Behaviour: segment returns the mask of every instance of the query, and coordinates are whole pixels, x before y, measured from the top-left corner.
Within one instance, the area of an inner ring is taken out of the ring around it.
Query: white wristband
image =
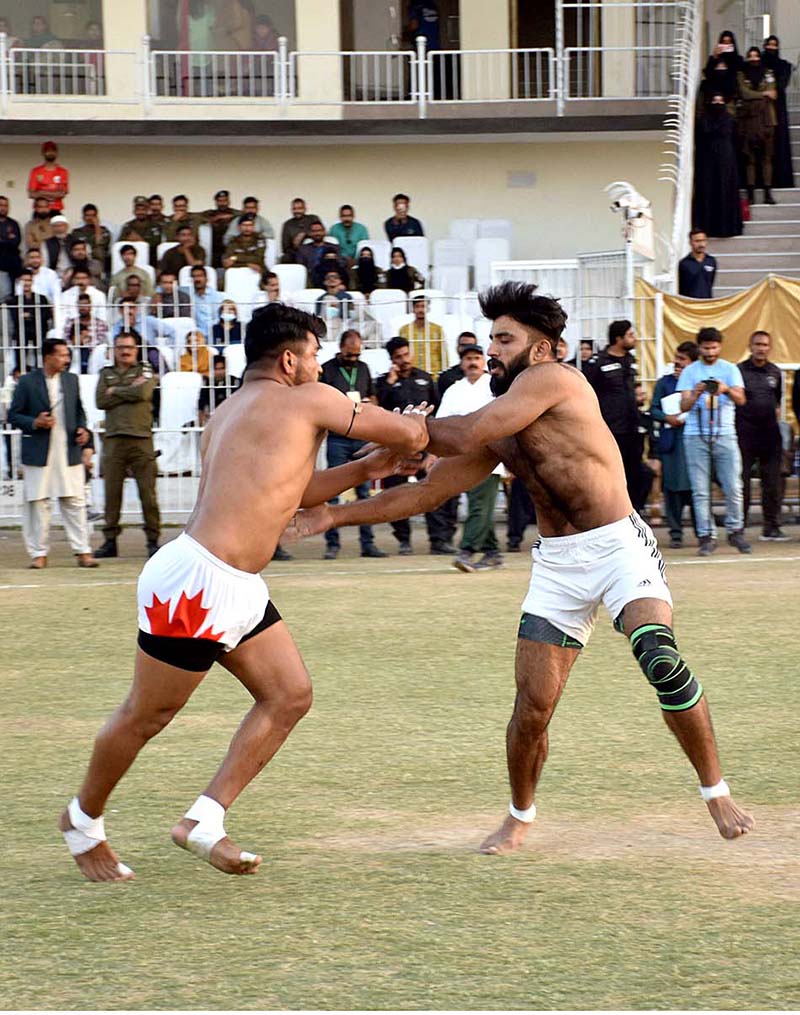
[[[724,796],[730,796],[730,790],[728,785],[723,778],[715,785],[710,787],[700,786],[699,791],[702,798],[705,802]]]
[[[534,821],[536,814],[536,808],[535,803],[532,803],[530,807],[524,810],[520,810],[515,807],[512,800],[509,805],[509,813],[517,820],[524,823],[531,823]]]

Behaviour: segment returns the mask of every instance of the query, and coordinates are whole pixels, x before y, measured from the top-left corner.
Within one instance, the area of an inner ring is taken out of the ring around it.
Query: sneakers
[[[413,550],[410,542],[406,541],[402,541],[399,545],[398,550],[398,555],[405,556],[413,554]]]
[[[384,558],[388,557],[388,554],[373,544],[369,544],[361,548],[361,556],[368,558]]]
[[[521,547],[519,543],[512,543],[508,542],[507,545],[506,552],[511,553],[521,553]]]
[[[486,552],[481,559],[475,563],[475,570],[484,570],[502,567],[504,563],[503,558],[499,551]]]
[[[683,543],[681,539],[672,538],[668,544],[670,549],[679,549],[683,548]]]
[[[278,544],[272,557],[272,561],[278,561],[282,562],[286,561],[290,561],[294,559],[292,555],[286,551]]]
[[[699,541],[698,556],[708,556],[716,550],[717,546],[716,541],[710,536],[700,536]]]
[[[339,547],[333,546],[328,546],[325,551],[323,555],[323,560],[333,560],[337,559],[339,551]]]
[[[788,541],[792,538],[784,533],[779,527],[775,526],[776,527],[765,528],[759,538],[760,541],[773,541],[784,542]]]
[[[729,545],[735,547],[741,554],[749,554],[752,552],[752,548],[749,543],[745,540],[744,534],[744,530],[737,530],[728,534],[728,541]]]
[[[117,541],[114,539],[107,539],[94,553],[94,559],[113,558],[118,557],[118,552]]]
[[[431,542],[429,553],[432,555],[444,555],[451,556],[457,552],[455,547],[451,544],[447,542]]]
[[[468,573],[473,573],[476,569],[476,565],[472,562],[473,552],[461,549],[455,557],[452,563],[454,567],[463,572]]]

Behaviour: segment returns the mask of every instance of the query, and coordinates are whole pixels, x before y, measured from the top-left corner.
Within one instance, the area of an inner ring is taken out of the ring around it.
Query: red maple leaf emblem
[[[200,635],[196,634],[204,624],[210,610],[202,606],[203,589],[190,599],[182,592],[171,620],[169,618],[171,599],[161,602],[157,596],[153,594],[153,605],[144,608],[150,622],[151,634],[155,636],[199,638],[218,642],[222,637],[224,632],[214,633],[210,627]]]

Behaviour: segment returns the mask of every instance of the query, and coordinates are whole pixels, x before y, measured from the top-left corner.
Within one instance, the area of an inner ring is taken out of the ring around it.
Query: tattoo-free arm
[[[403,453],[413,454],[424,449],[429,441],[424,417],[419,415],[406,415],[386,411],[370,403],[361,403],[358,407],[345,395],[328,384],[315,384],[306,397],[312,399],[315,421],[319,427],[356,439],[373,442]]]
[[[346,490],[353,488],[370,479],[369,467],[364,458],[329,469],[315,471],[304,492],[300,506],[304,508],[309,508],[326,502]]]

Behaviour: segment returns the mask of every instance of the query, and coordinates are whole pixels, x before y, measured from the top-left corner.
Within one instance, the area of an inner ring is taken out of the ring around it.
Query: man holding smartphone
[[[725,525],[728,535],[728,543],[742,553],[753,552],[745,539],[741,472],[742,466],[735,426],[735,408],[746,403],[743,378],[735,363],[719,358],[724,336],[714,327],[701,329],[696,336],[701,358],[684,369],[679,377],[676,390],[681,393],[681,412],[688,412],[684,430],[684,445],[691,486],[699,546],[698,555],[707,556],[717,550],[716,533],[711,501],[711,471],[724,492],[726,508]]]

